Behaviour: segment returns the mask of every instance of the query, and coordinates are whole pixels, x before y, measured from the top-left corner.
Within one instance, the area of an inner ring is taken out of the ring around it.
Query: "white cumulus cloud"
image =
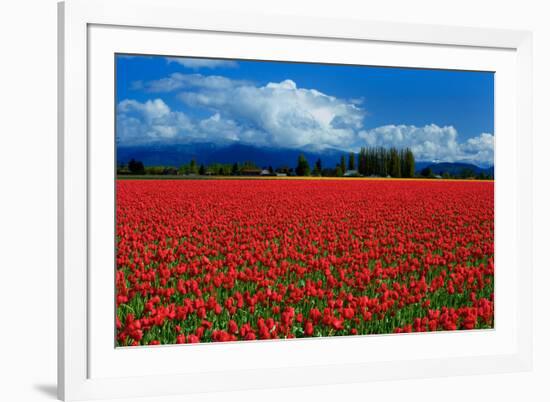
[[[121,145],[137,145],[164,142],[177,143],[206,142],[225,143],[239,140],[242,129],[237,123],[229,119],[223,119],[217,113],[205,119],[193,121],[184,113],[180,111],[173,111],[162,99],[158,98],[141,103],[135,100],[123,100],[118,104],[117,113],[117,139]]]
[[[201,89],[222,90],[226,90],[236,86],[248,85],[248,82],[241,80],[233,80],[222,76],[212,75],[207,76],[196,73],[191,74],[173,73],[167,77],[162,78],[158,80],[154,80],[145,82],[139,81],[134,82],[132,88],[135,89],[143,89],[147,92],[156,93],[172,92],[177,90],[188,89]]]
[[[361,127],[365,112],[355,105],[344,100],[324,94],[314,89],[299,88],[291,79],[276,83],[270,83],[259,87],[247,84],[235,85],[224,88],[203,87],[195,91],[184,91],[178,97],[189,106],[206,108],[239,121],[243,121],[253,132],[261,133],[259,138],[254,138],[252,143],[280,147],[321,149],[329,147],[340,147],[354,143],[356,129]]]
[[[361,130],[358,135],[368,146],[379,146],[403,148],[407,147],[411,148],[417,160],[427,161],[468,162],[480,165],[493,165],[494,135],[487,133],[483,133],[476,137],[472,137],[464,142],[460,142],[457,131],[453,126],[440,126],[431,124],[421,127],[410,125],[387,125],[368,130]]]
[[[164,101],[160,99],[153,99],[143,103],[133,100],[123,100],[118,104],[117,113],[117,139],[122,143],[131,143],[136,144],[145,143],[157,140],[171,140],[186,132],[190,132],[194,129],[194,125],[184,113],[176,111],[172,111]]]
[[[348,151],[358,151],[361,146],[408,147],[412,149],[418,161],[470,162],[482,166],[492,165],[494,157],[494,136],[487,132],[463,141],[454,126],[430,124],[424,126],[406,125],[387,125],[365,130],[364,123],[367,113],[364,107],[364,99],[344,99],[329,95],[313,88],[301,88],[293,80],[287,79],[280,82],[271,82],[262,86],[246,81],[214,75],[174,73],[159,80],[140,82],[135,87],[151,94],[172,92],[186,107],[180,106],[181,110],[201,110],[200,116],[207,112],[209,117],[194,117],[174,108],[170,108],[160,97],[142,102],[128,99],[118,103],[117,116],[117,137],[120,143],[135,144],[159,141],[184,143],[195,142],[212,142],[218,144],[237,142],[256,146],[313,150],[332,148]]]

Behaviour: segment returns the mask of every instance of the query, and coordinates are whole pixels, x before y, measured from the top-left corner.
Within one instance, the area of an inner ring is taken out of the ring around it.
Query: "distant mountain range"
[[[325,149],[321,151],[305,151],[293,149],[273,148],[262,148],[241,144],[234,144],[227,146],[220,146],[210,143],[196,143],[192,144],[165,144],[141,146],[117,146],[117,163],[127,163],[131,158],[141,161],[147,166],[179,166],[189,163],[191,159],[195,159],[198,164],[208,165],[214,163],[229,163],[251,161],[260,167],[295,167],[299,155],[303,153],[312,167],[317,158],[321,158],[323,167],[335,167],[340,161],[341,155],[346,155],[346,162],[348,153],[337,149]],[[469,163],[457,162],[446,162],[438,163],[422,161],[417,161],[415,167],[417,174],[425,167],[430,167],[433,173],[442,175],[446,172],[452,175],[459,175],[466,169],[471,169],[475,174],[484,173],[494,175],[494,167],[484,168]]]
[[[335,149],[326,149],[318,152],[276,148],[261,148],[240,144],[235,144],[223,147],[208,143],[182,144],[126,147],[122,146],[117,146],[117,162],[127,163],[132,158],[142,161],[147,166],[178,166],[189,163],[191,159],[195,159],[198,164],[229,163],[251,161],[261,168],[271,166],[275,168],[285,166],[295,168],[299,154],[303,154],[312,167],[317,158],[321,158],[324,167],[334,167],[340,160],[341,155],[346,153]]]
[[[420,173],[421,170],[427,167],[431,168],[433,174],[438,175],[442,175],[445,173],[452,175],[460,175],[463,171],[468,170],[473,171],[476,175],[482,173],[488,174],[494,177],[494,166],[486,168],[480,167],[476,165],[468,163],[460,162],[442,162],[438,163],[430,162],[416,162],[415,167],[416,173]]]

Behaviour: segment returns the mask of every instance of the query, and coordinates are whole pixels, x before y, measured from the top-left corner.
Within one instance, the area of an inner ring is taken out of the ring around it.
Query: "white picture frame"
[[[58,392],[61,399],[72,400],[103,398],[156,396],[186,393],[423,377],[505,372],[529,370],[532,364],[531,303],[532,186],[531,79],[532,37],[530,32],[488,29],[373,22],[354,20],[331,20],[270,15],[208,14],[188,9],[178,0],[70,0],[59,4],[59,138],[59,230]],[[245,345],[199,345],[202,349],[178,346],[115,352],[113,346],[100,341],[102,331],[110,331],[97,320],[98,313],[112,318],[111,312],[94,297],[95,292],[108,292],[109,283],[104,285],[93,266],[95,260],[109,255],[90,250],[90,240],[105,233],[96,217],[106,210],[97,208],[98,182],[113,187],[108,174],[94,164],[94,160],[113,156],[107,150],[114,137],[97,135],[99,129],[108,131],[113,125],[112,106],[104,109],[100,105],[114,101],[109,75],[109,56],[117,52],[172,54],[185,35],[192,35],[204,49],[187,50],[197,56],[220,56],[248,58],[274,57],[269,50],[284,41],[286,59],[342,61],[354,46],[369,46],[371,58],[348,61],[440,68],[492,69],[502,78],[495,91],[496,117],[496,227],[511,237],[502,236],[496,246],[498,282],[499,252],[504,280],[497,284],[496,329],[488,332],[355,337],[276,342],[250,342]],[[417,348],[416,352],[399,359],[395,357],[364,358],[360,353],[349,353],[369,346],[378,350]],[[206,365],[194,371],[179,370],[173,364],[176,354],[188,360],[202,358]],[[239,41],[239,50],[219,49],[212,55],[215,41]],[[305,51],[304,41],[323,44],[324,54]],[[243,366],[229,370],[227,362],[240,360]],[[260,364],[253,359],[262,356],[272,356],[267,363]],[[137,370],[137,362],[147,362],[148,371]],[[437,353],[422,348],[433,344]],[[260,37],[264,50],[254,43]],[[200,39],[201,35],[216,39],[209,41]],[[509,163],[498,165],[504,156]],[[453,353],[446,352],[451,341]]]

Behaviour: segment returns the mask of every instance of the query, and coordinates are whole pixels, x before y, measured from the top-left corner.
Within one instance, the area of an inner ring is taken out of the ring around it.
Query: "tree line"
[[[214,163],[206,165],[200,164],[194,159],[178,168],[167,166],[146,166],[140,161],[131,158],[127,165],[121,163],[117,168],[117,175],[205,175],[228,176],[257,174],[270,175],[333,177],[351,176],[414,177],[415,162],[413,152],[409,149],[399,150],[395,148],[386,149],[382,147],[372,148],[363,146],[357,154],[351,151],[348,155],[342,154],[339,162],[333,167],[324,167],[322,160],[318,158],[312,168],[303,153],[298,156],[296,167],[280,166],[275,169],[271,166],[260,168],[253,161],[236,162],[232,164]]]
[[[158,165],[154,166],[145,166],[142,162],[132,158],[127,164],[122,163],[117,166],[117,174],[120,175],[208,175],[225,176],[245,174],[248,171],[261,171],[262,169],[258,168],[254,162],[250,161],[246,161],[241,163],[237,162],[232,164],[214,163],[207,165],[198,163],[195,159],[191,159],[189,163],[183,164],[178,167]],[[269,166],[267,171],[274,172],[273,168]]]
[[[458,171],[451,173],[447,171],[442,172],[440,175],[435,173],[430,166],[424,168],[419,172],[419,176],[423,178],[433,178],[454,179],[466,179],[489,180],[494,180],[494,175],[489,172],[480,171],[476,173],[477,172],[470,168],[463,168]]]
[[[389,149],[382,147],[362,147],[359,153],[358,162],[358,169],[359,173],[365,176],[370,176],[372,175],[384,177],[389,176],[397,178],[411,178],[415,176],[415,158],[411,148],[399,149],[393,147]]]
[[[307,160],[303,155],[299,155],[296,170],[296,175],[301,176],[334,176],[338,177],[345,176],[376,176],[381,177],[408,178],[415,177],[415,160],[414,155],[411,149],[407,148],[399,150],[393,147],[388,149],[381,147],[362,147],[358,154],[352,152],[348,154],[346,162],[346,155],[341,155],[339,164],[338,162],[334,168],[323,169],[321,159],[317,159],[313,169],[311,169]]]
[[[389,148],[379,147],[362,147],[358,153],[351,152],[340,156],[339,161],[335,166],[326,167],[319,157],[312,167],[304,154],[299,154],[295,167],[280,166],[275,169],[271,166],[258,167],[253,161],[249,161],[229,163],[212,163],[207,165],[197,162],[195,158],[177,168],[172,166],[146,166],[140,161],[132,159],[126,164],[117,165],[117,175],[175,175],[224,176],[276,175],[289,176],[338,177],[376,177],[409,178],[419,177],[424,178],[465,178],[492,179],[491,175],[484,173],[477,174],[470,169],[452,174],[445,172],[441,176],[434,174],[430,168],[425,168],[416,175],[415,168],[415,157],[413,152],[410,148],[398,149],[394,147]]]

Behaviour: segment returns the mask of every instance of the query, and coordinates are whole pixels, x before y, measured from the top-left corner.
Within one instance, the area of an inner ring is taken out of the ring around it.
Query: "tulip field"
[[[135,180],[116,180],[116,346],[128,346],[292,338],[494,328],[494,185],[493,181],[344,179],[298,180],[287,179]]]

